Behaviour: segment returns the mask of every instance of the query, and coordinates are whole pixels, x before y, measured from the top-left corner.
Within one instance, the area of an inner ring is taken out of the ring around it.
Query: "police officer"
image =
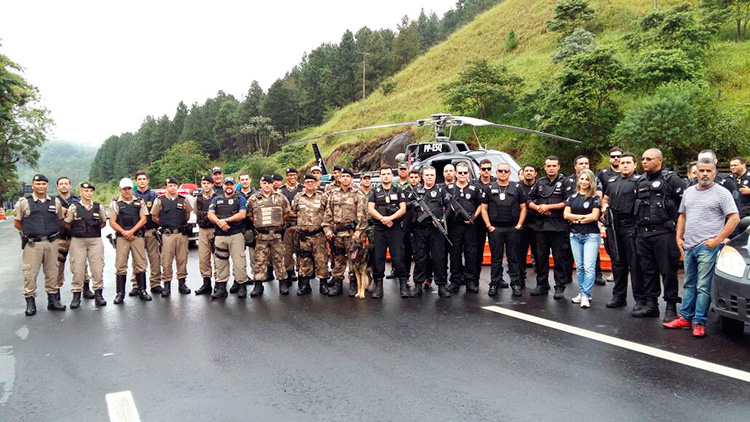
[[[116,260],[115,264],[116,274],[116,295],[113,304],[122,304],[124,299],[127,273],[128,255],[132,257],[134,270],[139,290],[139,296],[141,300],[148,301],[152,300],[146,288],[146,269],[145,242],[143,238],[143,228],[147,222],[148,211],[144,202],[133,195],[133,181],[129,178],[122,178],[119,183],[120,191],[120,196],[111,202],[107,213],[110,226],[116,233]]]
[[[340,186],[340,183],[339,178],[341,173],[343,169],[343,167],[339,165],[334,165],[332,175],[333,180],[332,183],[328,183],[324,188],[326,193],[328,193],[334,189]]]
[[[321,187],[322,170],[320,166],[315,165],[310,168],[310,174],[311,174],[316,177],[315,187],[322,192],[325,192],[325,188]]]
[[[634,310],[641,309],[644,305],[643,277],[637,252],[636,235],[636,216],[634,212],[634,206],[636,199],[636,185],[642,176],[635,174],[635,156],[631,153],[622,153],[618,158],[620,172],[610,176],[606,183],[607,188],[602,201],[602,212],[605,216],[605,224],[609,227],[614,225],[614,231],[608,229],[607,236],[617,233],[615,239],[606,239],[610,243],[615,240],[617,255],[612,257],[612,270],[614,278],[613,297],[606,305],[609,309],[627,306],[627,296],[628,274],[630,274],[631,286],[633,297],[636,302]],[[613,211],[608,215],[607,209]],[[609,250],[615,249],[610,246]]]
[[[293,256],[296,240],[297,221],[295,216],[291,215],[289,219],[286,223],[283,235],[284,254],[284,260],[286,267],[286,278],[292,282],[297,281],[297,276],[295,273],[295,261]],[[298,183],[298,174],[297,169],[293,167],[286,168],[286,183],[280,188],[280,192],[284,195],[291,204],[295,196],[303,190],[302,184]]]
[[[263,294],[264,288],[262,283],[269,275],[261,270],[272,265],[277,275],[282,277],[285,272],[285,266],[281,234],[285,220],[289,218],[290,208],[289,203],[283,195],[273,190],[274,180],[271,175],[266,174],[261,177],[260,184],[261,190],[251,197],[248,203],[247,214],[252,221],[256,232],[254,288],[251,293],[252,298]],[[279,279],[279,291],[281,295],[289,295],[290,279]]]
[[[273,190],[274,192],[278,192],[283,184],[283,178],[280,174],[276,173],[275,172],[272,176],[273,182]]]
[[[410,174],[408,162],[403,161],[398,164],[397,168],[398,178],[392,181],[393,185],[403,190],[407,189],[410,184],[409,175]]]
[[[238,297],[243,298],[247,297],[246,285],[247,281],[244,230],[244,222],[246,218],[247,204],[244,196],[236,194],[235,188],[236,184],[233,177],[225,177],[222,194],[214,196],[211,201],[208,214],[208,218],[215,228],[216,287],[210,299],[222,299],[228,296],[226,287],[229,277],[229,261],[231,257],[235,280],[239,282]]]
[[[407,208],[406,213],[402,219],[402,229],[404,234],[403,241],[403,261],[407,276],[412,273],[412,267],[414,252],[414,232],[416,220],[418,212],[417,207],[413,205],[416,198],[415,189],[421,185],[421,178],[417,169],[413,169],[409,171],[409,184],[402,189],[406,198],[407,204]],[[413,279],[415,283],[425,281]]]
[[[741,218],[750,215],[750,172],[748,172],[746,165],[746,160],[742,157],[738,156],[730,159],[730,168],[733,175],[739,191],[741,204],[740,213]]]
[[[623,154],[623,150],[621,148],[614,146],[609,151],[609,157],[610,167],[600,170],[597,174],[598,185],[600,184],[602,192],[605,192],[608,186],[609,181],[620,172],[620,161],[619,161]]]
[[[186,286],[188,250],[188,221],[193,208],[189,200],[183,195],[178,193],[179,181],[173,177],[169,177],[165,180],[166,186],[166,193],[158,197],[151,211],[153,221],[159,224],[162,235],[162,275],[163,285],[162,297],[169,297],[171,293],[171,282],[173,274],[172,262],[176,260],[176,269],[179,286],[178,290],[180,294],[188,294],[192,291]]]
[[[488,230],[482,218],[478,218],[475,222],[477,238],[476,236],[477,249],[476,260],[475,284],[478,285],[483,263],[485,247],[488,236]],[[483,199],[486,201],[488,194],[489,196],[490,187],[495,178],[492,174],[492,162],[487,158],[480,160],[479,169],[480,170],[478,179],[474,181],[475,185],[483,190]]]
[[[520,234],[520,251],[518,255],[521,267],[520,276],[520,287],[522,291],[526,286],[526,259],[529,249],[536,274],[538,261],[537,253],[536,234],[534,227],[536,221],[535,217],[536,213],[532,212],[527,209],[527,212],[523,227]],[[530,163],[526,163],[520,172],[520,186],[523,190],[527,199],[532,187],[536,184],[537,171],[535,166]]]
[[[255,238],[255,232],[252,221],[249,217],[244,220],[245,226],[245,230],[244,235],[249,264],[245,267],[249,269],[247,272],[249,276],[254,273],[254,262]],[[252,179],[248,173],[243,171],[238,174],[238,178],[240,185],[238,193],[244,197],[245,197],[247,204],[251,196],[257,194],[257,190],[252,187]],[[229,292],[233,294],[237,293],[239,289],[239,283],[235,279]]]
[[[48,296],[48,310],[57,310],[64,311],[67,306],[60,304],[58,278],[58,239],[60,235],[60,223],[64,217],[61,201],[57,198],[52,198],[47,195],[48,180],[43,174],[36,174],[32,181],[33,194],[20,198],[15,207],[14,227],[22,233],[23,262],[22,269],[24,280],[24,288],[23,295],[26,301],[25,315],[31,316],[36,314],[36,282],[38,274],[41,268],[44,272],[45,284],[45,290]]]
[[[161,284],[161,254],[158,242],[155,233],[157,226],[149,214],[147,217],[147,222],[144,228],[144,239],[149,270],[149,281],[151,293],[160,294],[163,290]],[[135,174],[136,189],[135,194],[136,198],[141,199],[145,204],[148,211],[150,212],[158,196],[158,194],[149,188],[149,178],[147,173],[143,171],[137,171]],[[134,279],[135,271],[133,271],[133,276],[130,281],[133,287],[129,294],[131,296],[135,296],[139,295],[137,284],[137,280]]]
[[[215,228],[214,224],[208,218],[209,209],[213,199],[217,194],[212,187],[214,187],[212,177],[208,176],[204,176],[201,181],[202,194],[196,197],[195,203],[196,213],[196,222],[199,228],[198,249],[199,267],[203,281],[202,286],[195,291],[196,295],[210,294],[212,291],[212,257],[214,248]],[[214,270],[217,265],[216,259],[214,259]]]
[[[214,192],[218,193],[222,191],[223,187],[223,170],[219,167],[213,167],[211,170],[211,176],[214,187]]]
[[[58,270],[57,285],[61,288],[64,283],[64,271],[69,252],[69,248],[71,240],[71,236],[70,232],[63,223],[60,232],[60,236],[58,239]],[[71,193],[71,182],[68,177],[62,176],[56,180],[56,186],[58,193],[57,198],[61,203],[65,215],[71,205],[80,201],[80,197],[76,196]],[[89,285],[90,278],[87,267],[85,279],[85,294],[86,298],[93,298],[93,292],[91,292]]]
[[[451,210],[448,222],[448,229],[450,240],[452,244],[450,255],[450,284],[447,289],[452,293],[458,292],[461,284],[466,284],[466,292],[478,293],[478,286],[476,273],[479,269],[477,265],[477,259],[476,226],[473,221],[480,214],[484,191],[473,184],[469,182],[469,165],[465,162],[461,162],[456,165],[457,183],[447,185],[446,189],[452,201],[450,205]],[[462,216],[461,209],[467,214]]]
[[[296,251],[299,273],[298,295],[305,295],[311,293],[310,279],[316,274],[320,284],[320,294],[328,294],[328,253],[325,234],[322,227],[325,208],[325,194],[315,188],[316,177],[308,173],[304,178],[304,190],[296,195],[291,202],[291,216],[297,220],[297,230]]]
[[[677,272],[680,255],[675,236],[678,208],[685,189],[685,182],[672,172],[662,171],[662,152],[656,148],[646,150],[642,156],[642,164],[645,174],[637,181],[635,210],[637,229],[637,253],[639,257],[644,281],[644,306],[632,312],[633,317],[659,317],[658,299],[661,289],[659,278],[661,274],[664,289],[664,299],[666,303],[664,322],[670,322],[676,318],[676,304],[682,301],[678,296],[678,285]]]
[[[554,300],[563,299],[566,284],[572,282],[572,274],[573,262],[568,231],[568,225],[562,216],[566,200],[571,191],[570,180],[559,173],[560,168],[559,159],[555,156],[548,156],[545,161],[545,167],[546,177],[539,179],[529,193],[527,200],[527,205],[535,214],[536,221],[534,228],[536,235],[538,264],[537,269],[537,287],[531,292],[532,296],[547,295],[550,289],[549,278],[549,262],[547,258],[551,249],[555,262],[554,270],[555,284]]]
[[[447,186],[456,182],[456,171],[455,167],[451,164],[446,164],[443,169],[443,175],[444,181],[442,185]]]
[[[92,201],[95,187],[85,182],[80,184],[79,192],[82,198],[79,202],[71,204],[64,221],[72,236],[70,247],[71,266],[73,274],[72,290],[73,298],[70,304],[71,310],[80,307],[83,286],[86,273],[87,264],[91,271],[93,281],[95,304],[98,307],[107,305],[102,295],[103,285],[104,253],[104,247],[101,237],[101,230],[106,224],[100,204]]]
[[[491,254],[491,280],[488,294],[492,297],[497,295],[497,288],[507,288],[508,284],[503,279],[503,255],[507,255],[508,265],[508,271],[514,296],[521,296],[521,286],[520,275],[521,267],[518,255],[519,249],[520,235],[526,215],[526,195],[519,183],[510,181],[510,166],[506,163],[500,163],[497,167],[497,181],[491,182],[490,190],[485,198],[481,213],[488,232]]]
[[[422,297],[422,281],[428,279],[432,276],[438,287],[438,297],[450,297],[451,295],[446,286],[447,282],[447,270],[445,264],[445,238],[427,211],[417,204],[414,228],[414,252],[415,256],[414,279],[414,287],[411,293],[411,297]],[[449,206],[449,200],[447,192],[442,188],[436,185],[436,168],[428,165],[422,169],[423,185],[413,188],[414,200],[423,199],[424,203],[438,220],[438,224],[444,227],[445,208]]]
[[[331,244],[332,266],[332,279],[329,287],[328,296],[334,296],[341,295],[343,291],[343,280],[347,265],[347,254],[353,239],[362,239],[366,225],[367,204],[363,192],[352,185],[353,173],[350,169],[343,168],[339,177],[340,186],[332,189],[328,194],[324,216],[323,226],[326,237]],[[373,292],[373,298],[376,298],[376,293],[381,293],[378,297],[382,297],[382,276],[380,282],[380,291]]]
[[[399,280],[401,298],[407,298],[410,294],[407,283],[408,274],[403,261],[403,234],[401,217],[406,213],[406,198],[402,190],[392,183],[393,172],[390,166],[383,166],[380,170],[380,177],[381,185],[371,191],[368,201],[368,211],[375,221],[374,238],[375,236],[374,249],[375,259],[374,263],[373,274],[375,281],[375,289],[372,298],[381,298],[383,294],[383,288],[382,284],[385,273],[386,249],[390,250],[392,264]],[[354,296],[352,290],[356,293],[356,280],[350,279],[350,296]]]

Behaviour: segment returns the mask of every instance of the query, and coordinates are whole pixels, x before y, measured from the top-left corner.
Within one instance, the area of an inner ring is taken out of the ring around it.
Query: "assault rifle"
[[[453,246],[445,229],[441,221],[437,218],[433,212],[425,202],[423,198],[420,197],[411,185],[410,186],[411,191],[414,196],[418,206],[424,211],[427,216],[429,216],[435,226],[438,230],[445,238],[448,243]],[[424,215],[420,218],[418,217],[417,221],[421,223],[422,220],[424,220]]]

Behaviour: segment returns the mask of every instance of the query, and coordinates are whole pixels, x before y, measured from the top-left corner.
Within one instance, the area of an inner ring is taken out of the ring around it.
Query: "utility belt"
[[[56,233],[48,236],[24,236],[28,243],[33,244],[34,243],[47,241],[51,242],[60,238],[61,237],[60,233]]]
[[[175,227],[161,227],[160,230],[163,235],[179,234],[188,235],[189,233],[190,226],[188,225],[183,225],[185,226]]]
[[[297,234],[300,240],[304,240],[305,238],[312,237],[324,231],[322,227],[319,228],[311,231],[299,229],[297,229]]]
[[[256,233],[260,234],[269,235],[282,235],[285,229],[281,228],[272,229],[264,228],[255,228]]]
[[[145,233],[143,229],[140,229],[133,234],[137,237],[144,237]],[[117,238],[118,237],[122,237],[122,234],[118,233],[116,233]],[[128,230],[130,229],[125,229]]]
[[[660,224],[648,225],[639,225],[637,230],[640,232],[650,233],[665,232],[674,232],[676,228],[676,223],[672,221],[668,221]]]
[[[358,224],[357,220],[353,220],[353,221],[344,224],[340,224],[334,225],[333,230],[335,235],[336,234],[342,232],[353,232]]]

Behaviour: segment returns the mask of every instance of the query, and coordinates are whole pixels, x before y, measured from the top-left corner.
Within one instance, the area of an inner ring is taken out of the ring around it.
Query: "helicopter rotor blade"
[[[531,129],[508,125],[495,123],[485,120],[471,117],[457,116],[453,116],[456,123],[482,127],[492,127],[512,130],[522,132],[533,134],[559,140],[575,143],[582,143],[581,141],[557,135]]]
[[[425,124],[421,122],[405,122],[403,123],[390,124],[371,126],[360,128],[341,131],[323,134],[316,136],[292,141],[289,143],[297,143],[321,138],[338,135],[363,131],[377,129],[393,127],[410,126],[422,126]]]

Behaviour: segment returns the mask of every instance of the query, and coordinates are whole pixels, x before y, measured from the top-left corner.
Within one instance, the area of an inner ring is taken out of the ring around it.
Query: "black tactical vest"
[[[56,203],[54,199],[44,202],[36,202],[31,195],[26,197],[29,205],[30,213],[28,217],[23,218],[23,231],[24,235],[32,237],[41,237],[54,235],[60,233],[60,224],[59,226],[56,210]]]
[[[168,228],[179,228],[185,226],[187,222],[187,219],[185,209],[185,202],[186,200],[184,196],[180,195],[174,200],[170,199],[165,195],[160,196],[161,208],[159,219],[161,227]]]
[[[158,226],[153,222],[151,214],[150,213],[155,201],[158,196],[155,192],[150,189],[144,192],[136,190],[134,193],[135,197],[142,200],[145,204],[148,212],[147,221],[146,225],[145,225],[143,230],[154,229]]]
[[[441,220],[444,216],[443,199],[443,193],[439,187],[433,186],[434,187],[428,190],[422,187],[418,188],[417,192],[424,202],[437,218]],[[426,212],[420,210],[417,220],[421,225],[427,225],[432,226],[432,220]]]
[[[518,194],[518,184],[515,182],[510,182],[508,186],[502,187],[496,182],[492,182],[490,186],[491,191],[488,203],[488,209],[489,219],[492,224],[511,225],[515,225],[520,214],[520,206]]]
[[[215,193],[211,198],[205,198],[201,193],[196,199],[196,212],[197,220],[196,218],[197,225],[201,228],[209,228],[214,225],[208,220],[207,216],[209,209],[210,204],[212,200],[216,195]]]
[[[228,198],[222,195],[216,198],[215,212],[218,219],[228,218],[238,213],[240,209],[239,196],[235,195]],[[229,222],[230,227],[228,231],[223,231],[217,226],[214,233],[218,236],[228,236],[240,233],[242,233],[244,228],[244,222],[242,221]]]
[[[101,214],[100,204],[94,201],[92,208],[88,211],[80,202],[73,205],[76,209],[76,219],[74,219],[71,225],[71,235],[75,238],[101,238],[101,223],[102,219]]]
[[[608,193],[610,196],[610,208],[614,211],[617,223],[620,225],[634,225],[635,221],[634,206],[637,198],[636,191],[636,187],[642,176],[638,175],[631,175],[628,179],[619,175],[608,178],[607,182],[608,188]]]
[[[118,209],[118,213],[116,221],[124,230],[129,230],[135,226],[140,219],[140,210],[142,202],[140,199],[135,199],[133,202],[129,203],[122,201],[117,201]]]
[[[635,211],[637,218],[637,225],[644,226],[658,225],[676,221],[677,217],[677,208],[679,204],[675,204],[668,194],[668,182],[671,177],[677,177],[672,173],[668,173],[660,172],[652,181],[645,175],[638,180],[636,187],[636,199]]]
[[[399,209],[401,190],[393,184],[390,189],[386,190],[381,187],[379,187],[374,190],[375,200],[375,208],[382,216],[386,217],[395,214]],[[375,226],[385,226],[379,221],[375,221]],[[398,225],[401,219],[393,221],[394,225]]]

